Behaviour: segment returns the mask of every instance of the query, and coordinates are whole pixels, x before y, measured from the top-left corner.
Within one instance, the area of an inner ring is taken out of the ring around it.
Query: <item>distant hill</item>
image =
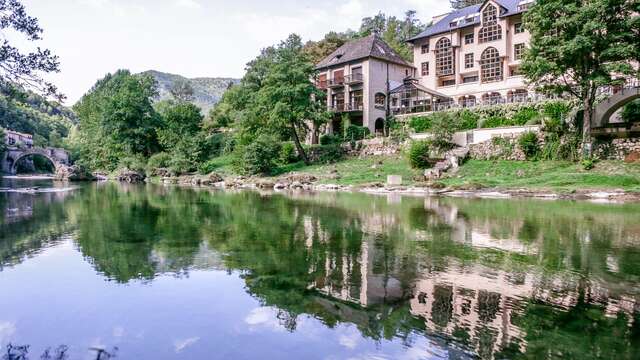
[[[220,100],[222,95],[226,90],[230,84],[237,84],[240,79],[226,78],[195,78],[191,79],[178,75],[160,72],[154,70],[150,70],[142,73],[153,76],[158,83],[159,96],[159,100],[164,100],[173,98],[169,91],[177,81],[184,81],[189,83],[192,87],[194,91],[194,103],[202,109],[205,116],[211,108]]]

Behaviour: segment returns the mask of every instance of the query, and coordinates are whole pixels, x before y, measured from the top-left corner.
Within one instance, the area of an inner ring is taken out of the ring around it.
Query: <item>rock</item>
[[[303,188],[303,184],[302,183],[298,181],[293,181],[295,182],[291,183],[290,188],[293,189],[299,189]]]
[[[402,176],[398,175],[388,175],[387,178],[387,185],[393,186],[397,186],[402,185],[403,181]]]
[[[276,185],[272,182],[268,181],[260,181],[255,184],[257,188],[264,190],[274,189]]]
[[[124,169],[120,171],[121,172],[117,175],[116,179],[121,182],[125,182],[133,184],[140,183],[144,182],[144,181],[146,177],[143,173],[137,171],[126,169]]]
[[[278,182],[285,183],[293,183],[298,182],[302,184],[311,184],[315,182],[317,182],[318,179],[314,175],[301,173],[294,173],[289,175],[281,177],[278,181]]]
[[[521,178],[525,177],[526,174],[524,170],[521,169],[517,171],[516,174],[517,177]]]
[[[626,163],[630,163],[639,162],[640,160],[640,151],[633,151],[627,155],[624,159],[625,164]]]
[[[56,172],[54,177],[56,180],[73,181],[91,181],[97,179],[83,167],[78,165],[74,165],[72,166],[61,166],[57,167]]]
[[[287,188],[287,185],[283,183],[277,183],[274,185],[274,189],[277,190],[283,190]]]

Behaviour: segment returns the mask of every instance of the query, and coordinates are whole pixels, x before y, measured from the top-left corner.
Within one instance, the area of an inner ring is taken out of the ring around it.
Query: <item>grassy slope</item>
[[[459,186],[469,184],[478,184],[484,187],[544,189],[559,191],[570,191],[583,189],[623,189],[629,191],[640,192],[640,163],[628,164],[618,161],[606,161],[598,162],[593,170],[585,171],[580,164],[560,161],[523,162],[509,161],[488,161],[470,160],[463,165],[456,174],[440,181],[449,186]],[[358,185],[386,181],[386,176],[391,174],[402,175],[406,185],[413,185],[413,177],[420,174],[420,171],[411,169],[405,156],[375,156],[362,159],[358,158],[350,158],[334,164],[305,166],[302,162],[277,169],[277,175],[293,172],[310,173],[320,178],[320,183],[333,183],[341,185]],[[219,167],[216,171],[225,176],[233,175],[229,157],[218,157]],[[332,171],[337,171],[341,178],[336,179],[331,176]]]

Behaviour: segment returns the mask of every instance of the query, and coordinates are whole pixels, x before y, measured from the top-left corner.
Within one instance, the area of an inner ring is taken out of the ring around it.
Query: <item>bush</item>
[[[197,167],[195,163],[191,160],[184,156],[180,154],[181,155],[174,155],[169,162],[168,167],[173,174],[180,175],[188,173],[195,171]]]
[[[518,142],[519,145],[528,160],[535,159],[538,155],[540,151],[540,148],[538,144],[538,138],[536,132],[525,132],[519,137]]]
[[[131,156],[123,158],[119,161],[118,166],[119,169],[126,169],[139,172],[144,172],[147,163],[144,158],[140,154],[135,156]]]
[[[309,148],[309,157],[313,162],[326,164],[329,163],[333,163],[339,161],[344,157],[345,153],[341,145],[339,144],[331,144],[329,145],[316,145]]]
[[[581,161],[581,164],[584,170],[588,171],[594,168],[595,167],[596,161],[593,159],[585,159]]]
[[[320,143],[321,145],[340,144],[342,143],[342,137],[331,134],[325,134],[320,137]]]
[[[356,141],[365,139],[370,133],[370,130],[366,127],[359,126],[351,124],[346,127],[344,136],[346,141]]]
[[[299,159],[294,143],[290,142],[286,142],[282,144],[278,158],[280,164],[285,165],[297,162]]]
[[[147,161],[146,168],[148,173],[155,169],[162,168],[168,168],[170,163],[171,157],[170,155],[164,152],[160,152],[151,156]]]
[[[479,115],[467,109],[465,109],[455,114],[459,118],[458,125],[459,123],[458,130],[462,131],[463,130],[472,130],[478,128],[478,124],[480,117]]]
[[[429,154],[430,150],[429,143],[428,141],[416,141],[411,144],[408,155],[411,167],[418,169],[423,169],[427,168],[431,166]]]
[[[625,106],[622,111],[621,116],[621,117],[624,121],[629,122],[640,121],[640,99],[633,101]]]
[[[495,128],[508,126],[512,126],[513,122],[505,117],[501,116],[491,116],[482,123],[482,127],[485,128]]]
[[[409,123],[410,128],[414,130],[415,132],[419,133],[426,132],[431,129],[431,125],[432,125],[430,116],[415,116],[410,118]]]
[[[433,136],[430,142],[434,146],[440,151],[445,151],[451,149],[453,145],[452,141],[454,133],[459,129],[459,119],[448,112],[439,112],[432,115],[432,125],[431,132]]]
[[[268,175],[276,168],[281,149],[281,143],[275,137],[267,135],[261,135],[256,139],[251,144],[236,148],[236,155],[233,164],[237,171],[246,175]]]
[[[533,108],[529,107],[524,107],[517,112],[513,117],[512,123],[515,125],[522,125],[533,124],[538,123],[541,115],[538,111]]]

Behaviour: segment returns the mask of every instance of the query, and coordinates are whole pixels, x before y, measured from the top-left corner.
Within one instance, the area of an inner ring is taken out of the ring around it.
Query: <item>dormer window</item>
[[[482,14],[482,23],[483,27],[480,29],[478,39],[479,43],[483,43],[498,40],[502,38],[502,31],[501,27],[497,22],[497,10],[495,6],[489,4],[485,9]]]
[[[483,26],[491,25],[497,23],[497,11],[496,7],[490,4],[485,8],[485,9],[482,14],[482,22]]]

